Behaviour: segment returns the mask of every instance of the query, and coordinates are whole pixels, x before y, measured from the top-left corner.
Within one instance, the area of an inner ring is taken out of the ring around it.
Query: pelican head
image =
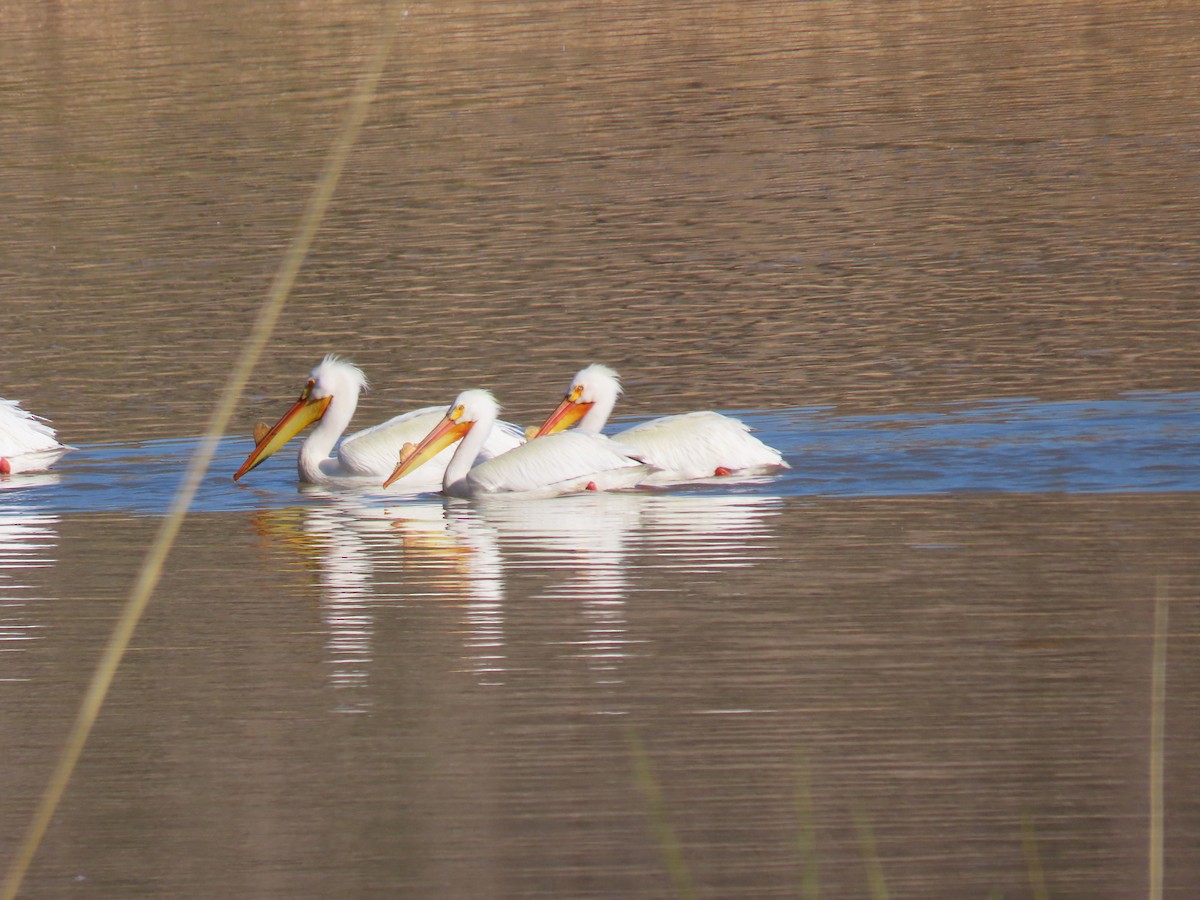
[[[446,416],[414,447],[402,448],[398,465],[382,486],[387,487],[407,473],[419,467],[447,447],[464,438],[477,423],[489,430],[499,415],[500,407],[494,396],[488,390],[472,389],[460,393],[448,410]]]
[[[599,433],[605,423],[622,391],[618,374],[612,369],[602,364],[590,364],[576,374],[564,398],[534,435],[536,437],[564,430],[593,413],[588,420],[580,424],[580,429],[592,433]]]
[[[359,393],[368,387],[366,375],[356,366],[330,353],[313,369],[299,398],[289,411],[256,442],[256,446],[233,477],[235,481],[274,454],[304,428],[316,421],[324,419],[335,433],[329,443],[330,449],[337,436],[345,430],[355,410]]]

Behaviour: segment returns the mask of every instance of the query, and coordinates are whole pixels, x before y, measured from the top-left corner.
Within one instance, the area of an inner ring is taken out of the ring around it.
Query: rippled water
[[[1195,756],[1200,397],[1196,366],[1200,145],[1195,36],[1186,9],[1107,3],[977,9],[945,5],[616,3],[409,5],[376,102],[280,325],[216,457],[25,887],[24,896],[862,897],[874,872],[893,897],[1140,897],[1152,883],[1152,759],[1164,761],[1164,896],[1191,896],[1200,823]],[[100,653],[300,215],[380,23],[375,5],[24,6],[0,1],[3,329],[0,393],[52,418],[74,450],[48,475],[0,478],[0,865],[9,862]],[[603,360],[624,375],[623,421],[709,407],[741,416],[794,467],[776,478],[620,494],[474,503],[297,486],[291,449],[233,484],[255,420],[277,417],[321,354],[348,353],[372,378],[356,426],[481,385],[497,391],[513,421],[540,422],[581,363]],[[1168,603],[1165,744],[1151,737],[1155,604]]]

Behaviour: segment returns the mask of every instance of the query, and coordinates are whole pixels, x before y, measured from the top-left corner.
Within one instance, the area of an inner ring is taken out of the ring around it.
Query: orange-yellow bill
[[[257,427],[255,432],[256,446],[233,477],[235,481],[256,467],[280,449],[293,437],[310,424],[321,418],[333,397],[311,398],[313,382],[310,380],[299,400],[293,406],[276,424],[264,433]]]
[[[589,402],[581,402],[579,398],[583,388],[575,387],[570,391],[533,436],[537,437],[558,432],[566,429],[578,422],[593,405]]]
[[[473,422],[460,422],[461,407],[456,407],[424,438],[414,447],[407,443],[401,448],[399,461],[392,473],[382,485],[386,488],[407,473],[416,469],[450,445],[459,440],[469,431]]]

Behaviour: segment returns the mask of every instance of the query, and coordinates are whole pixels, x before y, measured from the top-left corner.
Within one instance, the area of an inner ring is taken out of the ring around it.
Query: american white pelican
[[[740,420],[711,411],[702,411],[662,417],[634,426],[612,437],[660,470],[649,479],[649,483],[665,483],[739,474],[765,474],[789,467],[780,453],[750,434],[750,429]],[[606,423],[622,390],[617,373],[603,364],[592,364],[577,373],[565,397],[534,436],[539,437],[559,432],[578,421],[577,431],[598,436]]]
[[[634,456],[629,455],[620,444],[583,433],[567,432],[528,443],[472,467],[497,419],[499,407],[494,397],[485,390],[468,390],[460,394],[440,422],[415,447],[403,449],[399,463],[385,483],[385,487],[418,467],[456,441],[462,441],[444,471],[442,487],[447,496],[470,497],[501,493],[527,493],[549,496],[585,490],[604,490],[632,487],[644,480],[653,469]]]
[[[0,399],[0,475],[46,470],[70,448],[57,440],[55,431],[46,420],[21,408],[18,402]]]
[[[270,430],[256,440],[256,446],[233,477],[235,481],[270,457],[310,423],[319,422],[300,447],[298,458],[299,480],[311,483],[368,479],[376,484],[394,470],[398,446],[419,440],[443,417],[445,407],[439,406],[423,407],[338,440],[350,423],[361,391],[367,387],[367,379],[359,368],[331,354],[313,369],[299,400]],[[524,437],[516,426],[501,422],[477,452],[486,459],[518,446]],[[406,481],[404,487],[416,491],[432,490],[440,486],[442,473],[451,455],[448,451],[414,478]],[[329,456],[337,445],[336,456]]]

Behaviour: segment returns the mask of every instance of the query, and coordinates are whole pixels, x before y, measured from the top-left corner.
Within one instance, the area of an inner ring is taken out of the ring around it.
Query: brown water
[[[1156,595],[1169,598],[1165,768],[1165,896],[1189,897],[1200,878],[1197,762],[1197,348],[1200,209],[1200,33],[1187,6],[1098,2],[969,9],[954,4],[493,4],[411,4],[374,107],[273,342],[203,491],[24,888],[24,896],[862,897],[875,870],[893,897],[1141,897],[1150,883],[1151,668]],[[346,3],[26,5],[0,1],[0,260],[1,396],[23,399],[78,447],[50,478],[0,483],[0,865],[10,860],[171,491],[295,228],[379,28],[377,6]],[[775,482],[529,504],[448,504],[296,489],[289,458],[230,484],[253,422],[278,415],[321,354],[350,354],[374,381],[355,421],[364,424],[477,384],[495,389],[516,422],[543,416],[582,362],[604,360],[624,374],[630,417],[701,408],[741,411],[796,467]]]

